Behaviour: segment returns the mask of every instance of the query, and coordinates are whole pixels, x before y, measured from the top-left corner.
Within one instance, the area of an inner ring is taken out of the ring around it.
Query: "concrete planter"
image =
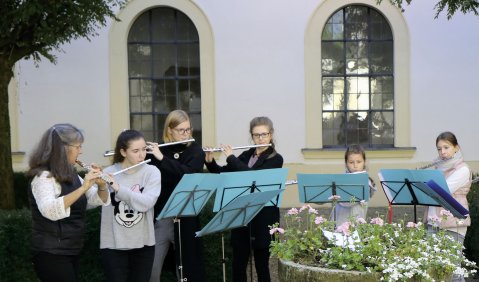
[[[279,260],[278,267],[279,282],[317,282],[321,281],[328,282],[355,282],[359,281],[366,282],[374,282],[379,280],[379,275],[376,273],[372,273],[353,271],[349,271],[330,269],[325,268],[301,265],[290,261]]]

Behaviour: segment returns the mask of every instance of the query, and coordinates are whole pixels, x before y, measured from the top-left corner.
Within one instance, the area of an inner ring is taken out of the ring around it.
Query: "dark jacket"
[[[150,164],[155,166],[160,170],[162,175],[161,184],[161,192],[156,204],[155,205],[155,218],[158,216],[164,207],[172,193],[172,192],[183,176],[185,174],[199,173],[203,172],[204,161],[205,159],[205,154],[202,148],[196,142],[192,142],[189,146],[182,144],[160,147],[160,150],[164,157],[162,161],[158,160],[152,155],[147,155],[147,159],[151,159]],[[175,154],[178,154],[179,158],[177,159],[174,158]]]
[[[281,155],[277,153],[274,149],[270,147],[258,157],[258,159],[254,165],[250,168],[248,166],[249,159],[254,155],[256,149],[252,148],[240,154],[238,157],[231,155],[226,159],[227,165],[220,167],[214,160],[210,163],[205,163],[209,171],[215,173],[241,171],[281,168],[283,164],[283,159]],[[269,233],[269,226],[270,226],[279,221],[279,207],[267,206],[262,209],[249,224],[251,231],[252,243],[254,248],[268,248],[271,241],[271,236]],[[233,245],[239,247],[247,247],[249,246],[244,246],[245,238],[249,238],[249,228],[246,227],[242,228],[237,228],[232,230],[231,240]]]
[[[70,216],[60,220],[52,221],[42,216],[39,210],[31,189],[29,189],[29,194],[32,216],[32,230],[31,249],[33,253],[40,252],[46,252],[61,255],[79,255],[84,243],[85,223],[85,215],[87,204],[87,198],[83,194],[74,204],[70,206]],[[61,196],[68,194],[82,185],[78,177],[75,177],[72,184],[61,183]]]

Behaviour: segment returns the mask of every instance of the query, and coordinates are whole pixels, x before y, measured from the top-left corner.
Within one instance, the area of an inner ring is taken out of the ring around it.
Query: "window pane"
[[[340,10],[334,14],[328,21],[325,26],[323,30],[322,37],[323,40],[339,40],[343,39],[344,26],[343,23],[343,10]]]
[[[322,42],[322,74],[344,74],[344,55],[343,51],[344,47],[344,43],[340,42]]]
[[[371,109],[387,109],[391,110],[394,108],[393,91],[393,81],[392,77],[377,77],[371,79]]]
[[[152,40],[153,42],[157,42],[174,41],[175,39],[176,29],[175,9],[164,9],[161,8],[157,9],[152,9],[152,22],[151,26]]]
[[[369,73],[368,58],[367,42],[360,41],[358,42],[350,42],[346,43],[346,74],[365,74]]]
[[[374,112],[372,116],[372,129],[371,133],[372,137],[372,144],[389,145],[394,145],[394,119],[393,112]]]
[[[179,69],[179,76],[186,76],[199,75],[199,44],[183,44],[178,46],[178,67],[181,71]]]
[[[389,24],[385,18],[379,13],[371,8],[370,16],[371,28],[371,34],[370,39],[377,40],[391,40],[392,38],[392,33]]]
[[[180,12],[177,12],[177,40],[192,41],[197,41],[198,39],[198,33],[196,28],[191,20],[184,14]]]
[[[129,77],[149,77],[151,74],[151,62],[150,64],[151,56],[151,49],[149,45],[139,44],[132,44],[128,46]]]
[[[128,37],[128,42],[148,42],[150,41],[149,30],[148,25],[149,27],[149,13],[144,13],[135,21],[130,30]]]
[[[163,80],[159,79],[153,81],[153,87],[155,95],[155,103],[154,112],[167,113],[177,108],[176,95],[176,81],[172,79],[165,79]]]
[[[366,39],[368,36],[368,8],[364,6],[349,6],[345,8],[345,39],[353,39],[351,40],[360,39]]]
[[[138,131],[145,132],[151,130],[153,127],[153,122],[152,117],[151,115],[147,115],[131,114],[131,118],[130,122],[133,129],[140,130]]]
[[[347,129],[347,144],[354,144],[352,143],[361,144],[368,143],[368,121],[367,112],[355,112],[348,114],[348,122],[346,127]]]
[[[344,80],[341,78],[323,78],[323,82],[322,93],[323,93],[322,106],[323,110],[340,110],[344,109]]]
[[[348,101],[347,108],[349,110],[365,110],[369,109],[369,78],[365,77],[352,77],[347,79],[347,97]]]
[[[179,90],[178,94],[180,99],[180,108],[190,113],[195,112],[200,112],[201,110],[200,84],[200,81],[195,79],[190,79],[188,80],[179,80]]]
[[[163,133],[165,121],[166,119],[167,113],[163,114],[160,114],[156,115],[156,122],[158,130],[157,137],[155,140],[158,140],[162,142],[163,138]]]
[[[323,146],[331,146],[344,145],[346,140],[342,134],[342,130],[340,130],[344,127],[345,121],[345,117],[344,113],[340,112],[330,113],[323,113],[323,122],[322,120],[323,128]]]
[[[154,74],[153,72],[154,77],[161,77],[174,76],[176,75],[175,66],[177,57],[176,54],[176,46],[173,44],[163,44],[159,45],[153,45],[153,66]]]
[[[190,114],[190,119],[191,125],[193,128],[193,137],[198,144],[202,144],[202,140],[201,138],[202,134],[201,119],[201,115],[199,114]]]
[[[393,69],[393,43],[389,41],[387,42],[371,42],[370,46],[371,68],[372,73],[392,73]]]

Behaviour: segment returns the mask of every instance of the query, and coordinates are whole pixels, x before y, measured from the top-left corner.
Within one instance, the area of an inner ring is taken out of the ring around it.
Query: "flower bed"
[[[378,273],[383,280],[390,281],[418,280],[429,281],[448,279],[453,273],[467,276],[474,271],[475,264],[467,260],[462,252],[463,247],[440,229],[437,233],[429,234],[423,224],[416,224],[412,222],[387,224],[379,217],[371,219],[368,224],[362,217],[355,219],[336,227],[334,222],[327,220],[318,214],[317,210],[307,204],[298,210],[294,208],[288,211],[284,220],[284,229],[273,225],[270,232],[275,238],[271,245],[271,254],[281,259],[305,265],[316,266],[332,269]]]

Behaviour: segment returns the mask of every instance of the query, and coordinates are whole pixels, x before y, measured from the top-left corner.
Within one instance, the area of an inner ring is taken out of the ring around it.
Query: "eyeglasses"
[[[260,139],[268,137],[270,134],[270,132],[265,132],[267,133],[253,133],[252,136],[254,139]]]
[[[173,130],[177,132],[177,133],[182,135],[186,133],[188,134],[191,133],[192,129],[193,130],[192,128],[178,129],[174,128]]]
[[[77,149],[77,150],[81,150],[82,149],[82,145],[75,145],[67,144],[67,146],[73,147]]]

